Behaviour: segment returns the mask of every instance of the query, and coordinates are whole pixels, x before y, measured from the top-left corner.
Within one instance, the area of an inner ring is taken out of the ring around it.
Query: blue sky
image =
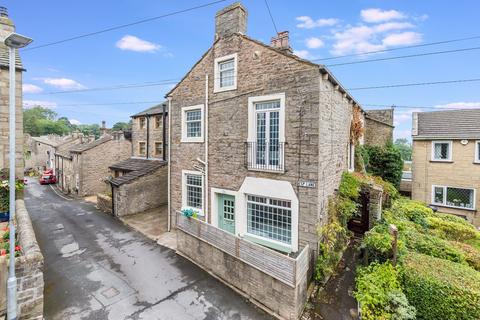
[[[101,87],[181,78],[213,42],[215,12],[234,1],[226,1],[208,7],[134,26],[53,46],[22,52],[22,58],[27,71],[24,77],[24,99],[27,104],[41,103],[54,109],[60,115],[81,123],[99,123],[106,119],[109,126],[118,121],[129,121],[129,116],[152,105],[154,101],[160,102],[172,84],[139,88],[56,94],[48,94],[59,91]],[[478,20],[480,2],[475,0],[445,1],[432,0],[414,1],[360,0],[306,1],[268,0],[278,29],[290,31],[291,45],[297,54],[309,59],[315,59],[474,36],[480,35]],[[0,0],[0,6],[6,6],[19,32],[35,39],[32,47],[109,27],[168,13],[207,3],[212,0],[169,1],[165,0],[40,1]],[[332,67],[332,71],[346,88],[408,83],[480,78],[479,49],[468,52]],[[480,107],[480,82],[356,91],[350,93],[367,109],[379,108],[369,105],[388,105],[445,108]],[[245,0],[244,4],[249,12],[248,35],[267,43],[275,32],[263,1]],[[325,61],[326,64],[480,46],[480,39],[448,44],[400,50],[387,53]],[[410,115],[412,111],[427,110],[418,108],[397,108],[395,137],[409,137],[411,124]],[[108,104],[134,102],[130,104]]]

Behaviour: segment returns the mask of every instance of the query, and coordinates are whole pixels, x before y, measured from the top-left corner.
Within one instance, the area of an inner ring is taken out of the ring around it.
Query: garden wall
[[[112,214],[112,197],[109,196],[104,194],[98,193],[97,196],[97,208],[101,211],[110,214]]]
[[[17,295],[18,309],[17,311],[19,320],[43,320],[43,309],[44,297],[43,293],[44,287],[43,271],[44,265],[44,259],[37,242],[30,218],[23,200],[17,200],[16,203],[17,208],[16,212],[17,228],[19,243],[22,249],[22,255],[16,258]],[[0,284],[2,288],[0,292],[0,317],[6,313],[6,288],[6,283],[8,275],[8,261],[5,256],[0,258]]]

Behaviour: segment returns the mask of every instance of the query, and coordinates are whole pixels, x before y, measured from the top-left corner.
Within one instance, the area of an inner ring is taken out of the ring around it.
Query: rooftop
[[[164,102],[149,108],[145,110],[131,116],[133,118],[142,116],[151,115],[162,114],[163,112],[163,105],[165,104],[166,109],[168,112],[168,101],[164,101]]]
[[[106,135],[102,137],[89,143],[75,145],[74,147],[70,148],[70,152],[77,153],[81,153],[85,151],[89,150],[97,146],[109,141],[113,139],[113,137],[109,135]]]
[[[430,112],[413,113],[413,139],[480,139],[480,109],[463,109],[459,110],[438,111]],[[416,135],[415,132],[417,128]]]
[[[119,162],[109,167],[109,168],[113,170],[117,170],[127,172],[122,176],[110,179],[110,183],[116,186],[119,186],[123,184],[128,183],[142,176],[144,176],[162,167],[167,165],[167,161],[149,159],[135,158],[130,158]]]

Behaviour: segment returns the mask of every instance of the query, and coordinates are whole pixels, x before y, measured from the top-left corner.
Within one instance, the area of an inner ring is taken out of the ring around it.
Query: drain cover
[[[110,299],[116,296],[120,293],[116,288],[112,287],[109,287],[111,288],[105,290],[102,292],[101,293],[105,298]]]

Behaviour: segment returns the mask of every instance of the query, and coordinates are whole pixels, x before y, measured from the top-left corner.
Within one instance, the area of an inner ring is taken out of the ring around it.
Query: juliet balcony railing
[[[262,141],[260,142],[246,142],[245,145],[246,150],[245,155],[245,165],[247,169],[251,170],[264,171],[283,172],[285,169],[285,156],[284,158],[285,144],[287,143],[281,142],[272,142]]]

